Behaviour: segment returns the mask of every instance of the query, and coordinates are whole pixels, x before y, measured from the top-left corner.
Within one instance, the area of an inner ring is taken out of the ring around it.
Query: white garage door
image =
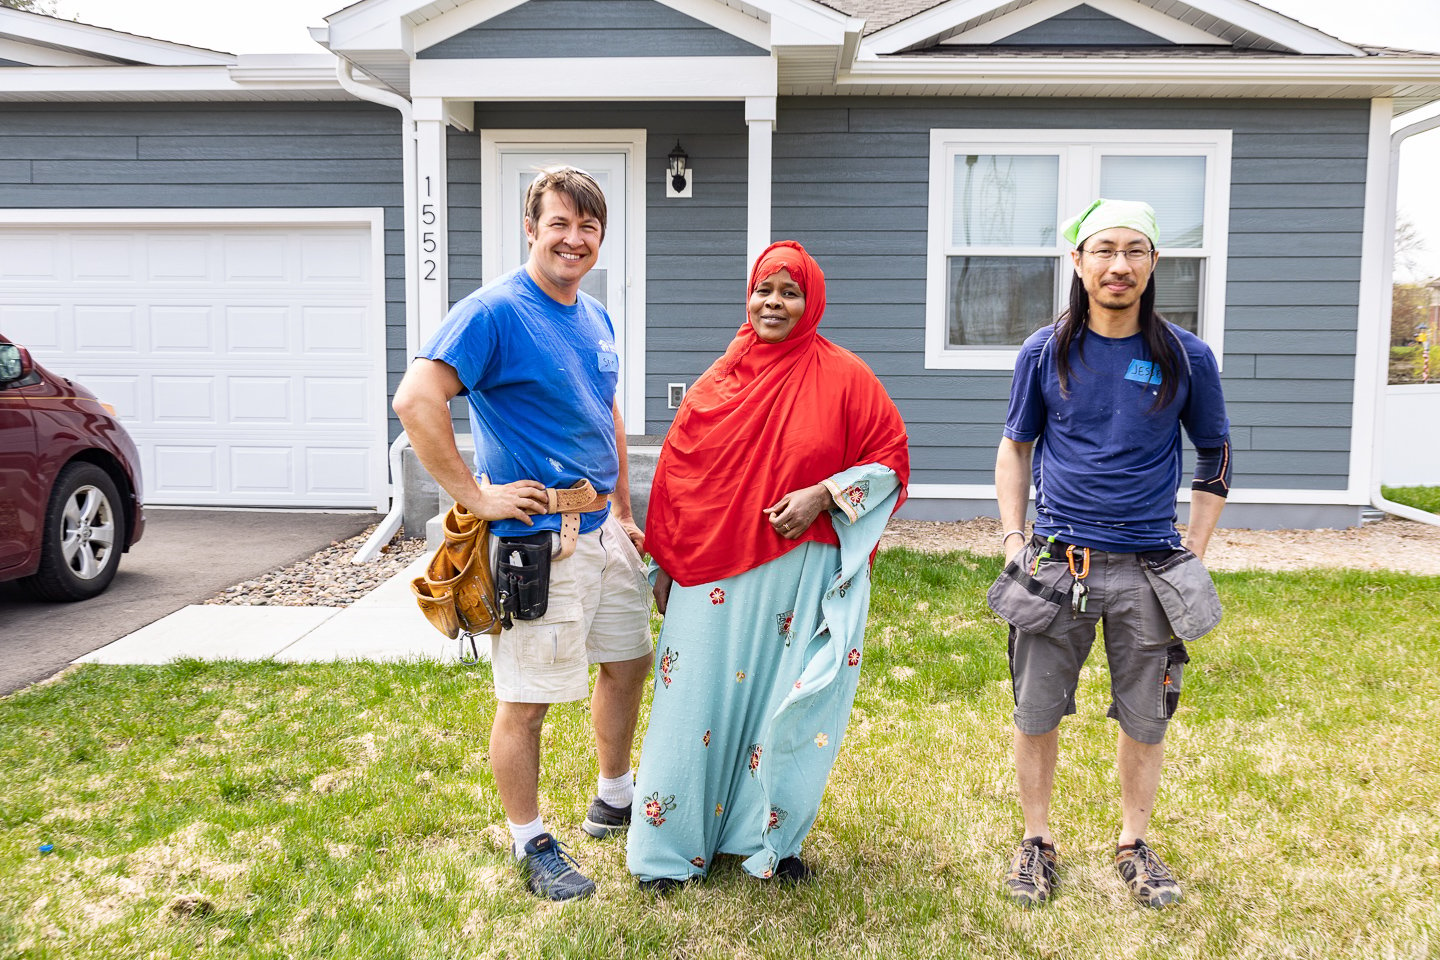
[[[376,507],[385,500],[385,400],[383,299],[371,224],[0,225],[0,331],[53,371],[78,380],[114,407],[141,450],[147,503],[159,504]]]

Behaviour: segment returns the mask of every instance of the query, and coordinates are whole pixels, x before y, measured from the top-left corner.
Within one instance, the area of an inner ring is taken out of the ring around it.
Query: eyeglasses
[[[1090,254],[1100,261],[1107,262],[1113,261],[1117,256],[1123,255],[1130,263],[1139,263],[1147,260],[1157,251],[1150,249],[1131,248],[1123,251],[1109,248],[1086,250],[1082,248],[1080,252]]]

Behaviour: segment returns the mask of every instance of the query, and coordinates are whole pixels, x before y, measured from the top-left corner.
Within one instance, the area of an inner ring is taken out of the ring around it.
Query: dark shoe
[[[694,877],[681,878],[664,877],[648,880],[638,880],[638,886],[640,890],[658,897],[662,897],[670,895],[695,879]]]
[[[797,855],[780,859],[775,870],[774,879],[782,883],[798,884],[810,881],[813,877],[813,872]]]
[[[632,804],[622,808],[609,805],[597,797],[591,801],[586,818],[582,825],[582,830],[592,837],[602,839],[627,830],[631,822]]]
[[[577,861],[565,851],[563,845],[548,833],[542,833],[523,847],[525,855],[520,862],[520,868],[528,889],[537,896],[556,901],[562,901],[586,897],[594,893],[596,886],[593,881],[579,872]]]
[[[1155,852],[1142,840],[1137,840],[1132,844],[1117,848],[1115,863],[1118,872],[1127,885],[1132,896],[1141,904],[1153,908],[1163,908],[1181,899],[1181,889],[1168,868]]]
[[[1008,898],[1020,905],[1029,907],[1044,903],[1050,898],[1053,888],[1058,882],[1058,852],[1053,844],[1045,843],[1038,837],[1024,839],[1017,851],[1004,881],[1005,892]]]

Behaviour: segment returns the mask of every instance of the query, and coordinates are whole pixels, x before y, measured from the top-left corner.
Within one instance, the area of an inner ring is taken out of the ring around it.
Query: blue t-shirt
[[[1178,359],[1181,377],[1174,399],[1160,410],[1151,410],[1159,390],[1160,367],[1153,365],[1142,334],[1116,340],[1086,331],[1082,361],[1078,341],[1070,346],[1069,397],[1061,398],[1051,327],[1042,328],[1025,341],[1017,359],[1004,435],[1018,442],[1034,442],[1033,481],[1037,492],[1035,533],[1114,553],[1179,548],[1175,506],[1182,468],[1181,424],[1196,447],[1219,447],[1230,434],[1217,363],[1208,345],[1192,334],[1167,323],[1185,353]]]
[[[598,492],[613,492],[619,476],[613,405],[620,368],[611,321],[602,304],[581,291],[575,305],[563,305],[547,295],[522,267],[472,293],[452,308],[441,328],[424,347],[420,356],[447,363],[456,370],[468,401],[477,470],[497,485],[530,478],[550,487],[567,487],[588,478]],[[560,515],[540,515],[532,528],[513,518],[491,523],[496,535],[513,536],[560,528]],[[582,515],[581,533],[598,528],[609,513],[607,509]]]

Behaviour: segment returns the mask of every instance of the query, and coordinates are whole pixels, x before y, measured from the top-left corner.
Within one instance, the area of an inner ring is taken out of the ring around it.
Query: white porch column
[[[772,137],[776,116],[776,97],[748,97],[746,101],[745,115],[749,134],[748,165],[747,264],[747,269],[771,241],[772,167]]]
[[[446,113],[444,101],[438,97],[414,100],[414,117],[416,124],[416,189],[414,234],[416,249],[409,261],[417,272],[417,332],[421,345],[439,328],[448,310],[448,236],[446,150]]]

